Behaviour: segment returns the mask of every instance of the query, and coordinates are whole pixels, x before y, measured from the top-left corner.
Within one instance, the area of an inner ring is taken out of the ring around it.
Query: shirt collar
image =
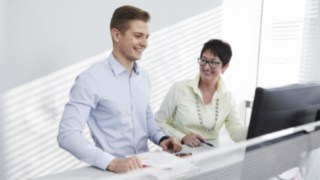
[[[122,73],[127,71],[127,69],[120,64],[113,55],[112,52],[108,58],[108,61],[113,73],[114,73],[115,77],[116,76]],[[140,69],[137,63],[135,62],[134,61],[133,68],[133,72],[138,75],[139,75],[140,71]]]
[[[198,74],[195,78],[188,82],[188,86],[193,90],[195,94],[200,95],[201,95],[200,88],[199,90],[198,86],[200,79],[200,74]],[[221,75],[220,75],[219,79],[217,83],[218,83],[217,92],[218,94],[222,94],[228,92],[227,88]]]

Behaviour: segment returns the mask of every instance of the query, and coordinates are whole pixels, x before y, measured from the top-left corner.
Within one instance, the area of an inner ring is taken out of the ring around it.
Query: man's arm
[[[131,157],[120,159],[113,159],[109,164],[107,168],[107,170],[117,173],[122,173],[134,170],[141,169],[143,167],[141,161],[135,156],[131,156]]]
[[[72,154],[80,160],[99,168],[105,170],[107,166],[114,158],[113,156],[103,151],[90,142],[84,137],[82,132],[89,117],[90,111],[96,107],[97,101],[93,94],[94,85],[90,83],[89,77],[87,76],[80,75],[77,79],[74,85],[71,90],[70,95],[70,101],[66,104],[65,108],[59,128],[58,141],[60,147],[66,150]]]
[[[163,100],[159,109],[155,116],[155,118],[160,127],[167,135],[175,137],[181,140],[187,135],[173,126],[175,120],[174,119],[174,115],[176,112],[178,100],[179,92],[182,91],[180,87],[179,89],[180,83],[175,83],[170,89]]]
[[[170,149],[174,151],[175,152],[180,151],[182,148],[180,141],[177,138],[166,136],[162,131],[155,120],[152,112],[150,106],[148,106],[147,115],[147,121],[148,135],[151,140],[156,144],[160,145],[164,150],[168,150]]]
[[[182,147],[181,143],[180,142],[177,138],[166,136],[164,136],[164,137],[160,139],[159,144],[163,149],[164,150],[172,150],[173,152],[177,152],[181,151]]]

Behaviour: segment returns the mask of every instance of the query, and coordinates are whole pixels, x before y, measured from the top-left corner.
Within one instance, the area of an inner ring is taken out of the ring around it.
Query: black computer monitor
[[[297,126],[315,121],[316,119],[319,120],[320,113],[320,83],[310,83],[306,84],[297,84],[274,88],[264,88],[260,87],[256,88],[254,100],[252,109],[251,118],[248,130],[247,139],[253,138],[270,133],[288,128]]]

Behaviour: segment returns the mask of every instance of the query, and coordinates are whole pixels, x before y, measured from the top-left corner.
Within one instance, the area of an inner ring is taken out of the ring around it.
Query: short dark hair
[[[202,55],[206,50],[210,50],[212,54],[219,57],[223,64],[223,66],[229,63],[232,56],[232,52],[231,47],[228,43],[218,39],[212,39],[208,41],[207,41],[204,45],[201,51],[200,57],[202,57]]]
[[[128,22],[132,20],[141,20],[145,22],[149,22],[150,18],[150,17],[149,13],[143,10],[133,6],[126,5],[124,6],[119,7],[114,11],[110,24],[110,30],[113,28],[115,28],[119,30],[122,33],[129,29],[129,24]]]

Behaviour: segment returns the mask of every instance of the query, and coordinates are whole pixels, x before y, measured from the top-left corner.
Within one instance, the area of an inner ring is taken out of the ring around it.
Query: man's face
[[[123,33],[120,33],[117,40],[117,44],[116,48],[120,53],[123,58],[129,61],[135,61],[142,58],[141,57],[143,52],[147,46],[148,44],[149,31],[148,30],[148,25],[146,22],[139,20],[131,20],[133,21],[129,21],[129,29],[122,34]]]

